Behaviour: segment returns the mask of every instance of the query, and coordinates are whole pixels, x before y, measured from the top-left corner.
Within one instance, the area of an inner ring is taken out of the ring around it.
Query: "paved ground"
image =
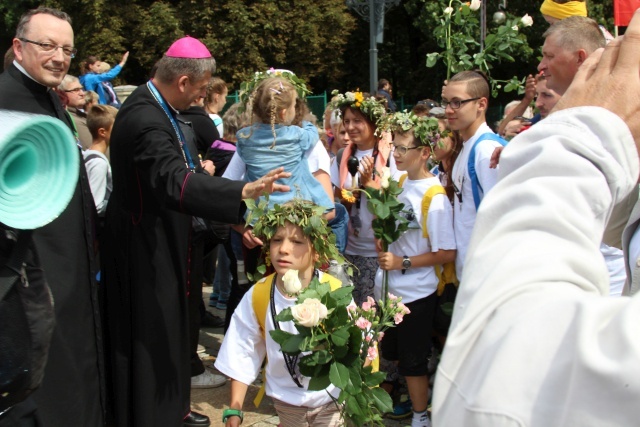
[[[228,405],[230,389],[230,385],[228,381],[224,386],[212,389],[192,389],[191,396],[192,409],[209,416],[213,427],[222,426],[222,412]],[[270,399],[266,396],[258,409],[253,404],[253,400],[259,389],[257,385],[252,385],[246,398],[244,411],[245,415],[243,426],[264,427],[273,427],[278,425],[278,418]],[[223,338],[222,329],[202,328],[200,335],[200,344],[204,345],[209,356],[207,360],[214,361]],[[410,426],[410,419],[402,421],[386,420],[384,426],[393,427]],[[206,306],[208,307],[208,301],[211,288],[204,287],[203,291]],[[208,308],[212,313],[224,317],[224,312],[216,309]]]

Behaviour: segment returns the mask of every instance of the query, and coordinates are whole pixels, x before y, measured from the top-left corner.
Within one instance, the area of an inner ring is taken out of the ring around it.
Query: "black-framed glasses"
[[[393,145],[392,150],[393,148],[393,152],[397,152],[400,156],[405,156],[409,150],[421,148],[423,148],[419,146],[413,147],[409,147],[397,145]]]
[[[77,49],[72,47],[66,46],[62,46],[56,45],[52,43],[42,42],[38,42],[23,38],[18,38],[20,41],[33,44],[38,46],[45,52],[49,53],[54,54],[58,48],[62,49],[63,53],[70,58],[74,58],[77,52]]]
[[[449,107],[454,110],[460,109],[462,105],[468,102],[469,102],[481,99],[481,97],[473,97],[475,98],[471,98],[463,100],[451,100],[453,101],[442,100],[441,103],[442,107],[446,109],[448,107]]]
[[[78,87],[73,89],[68,90],[64,90],[64,92],[69,93],[78,93],[85,90],[84,89],[83,87]]]

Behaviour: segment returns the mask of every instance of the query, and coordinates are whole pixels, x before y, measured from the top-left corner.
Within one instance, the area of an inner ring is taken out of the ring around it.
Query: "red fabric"
[[[633,14],[640,6],[640,0],[614,0],[614,22],[616,26],[628,26]]]

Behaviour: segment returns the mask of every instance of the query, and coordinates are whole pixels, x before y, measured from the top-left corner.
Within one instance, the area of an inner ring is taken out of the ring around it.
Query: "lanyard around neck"
[[[169,119],[179,141],[180,145],[186,165],[191,172],[195,172],[195,166],[186,143],[184,135],[179,125],[171,113],[167,104],[150,79],[147,83],[147,86],[154,98],[162,108]]]

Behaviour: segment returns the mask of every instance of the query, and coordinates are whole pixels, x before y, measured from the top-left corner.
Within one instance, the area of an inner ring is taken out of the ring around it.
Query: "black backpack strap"
[[[91,154],[84,158],[84,162],[86,163],[90,160],[97,158],[103,158],[100,155],[96,154]]]
[[[23,275],[22,270],[23,263],[25,259],[31,239],[32,230],[23,230],[18,233],[17,240],[12,250],[9,260],[2,270],[0,277],[0,300],[2,300],[15,283],[17,279]]]

